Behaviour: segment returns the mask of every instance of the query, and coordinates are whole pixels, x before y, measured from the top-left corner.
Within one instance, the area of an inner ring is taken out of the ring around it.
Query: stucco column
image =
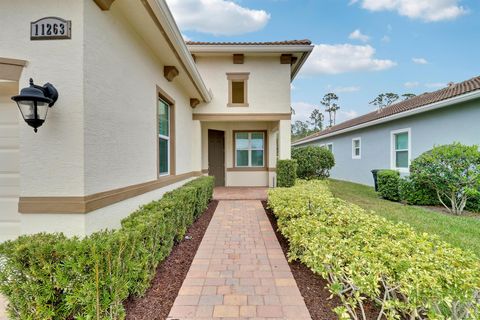
[[[289,120],[280,120],[279,127],[279,159],[290,159],[291,157],[291,121]]]
[[[278,130],[277,128],[271,128],[268,132],[268,183],[269,187],[275,187],[276,185],[276,174],[275,170],[277,161],[277,138]]]

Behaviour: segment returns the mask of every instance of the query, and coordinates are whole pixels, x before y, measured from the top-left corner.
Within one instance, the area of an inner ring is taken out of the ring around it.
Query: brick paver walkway
[[[220,318],[255,319],[311,319],[284,255],[260,201],[256,200],[235,200],[233,201],[220,201],[173,306],[168,319],[216,319]]]

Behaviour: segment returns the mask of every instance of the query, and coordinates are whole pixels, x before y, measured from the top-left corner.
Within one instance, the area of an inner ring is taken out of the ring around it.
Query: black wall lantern
[[[33,79],[30,78],[30,86],[22,89],[19,95],[11,97],[17,103],[23,118],[28,125],[34,128],[34,132],[37,132],[37,128],[41,126],[45,121],[49,108],[52,107],[58,98],[58,93],[53,84],[47,83],[43,86],[34,85]]]

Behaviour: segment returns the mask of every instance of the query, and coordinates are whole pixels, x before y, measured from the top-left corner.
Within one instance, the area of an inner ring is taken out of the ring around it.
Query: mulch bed
[[[192,262],[219,201],[212,201],[206,210],[190,227],[187,231],[186,235],[192,238],[189,240],[184,240],[179,243],[175,244],[171,253],[158,267],[154,278],[151,283],[151,287],[147,291],[144,296],[139,298],[131,297],[124,303],[127,315],[125,319],[138,320],[143,319],[147,320],[162,319],[166,319],[172,307]]]
[[[330,299],[331,295],[327,288],[328,282],[321,277],[315,274],[307,267],[298,261],[289,262],[291,271],[294,277],[308,309],[313,320],[339,319],[333,310],[334,308],[342,305],[340,299],[335,296]],[[265,210],[275,232],[278,240],[286,257],[287,257],[288,247],[288,241],[278,230],[276,218],[271,210],[267,208],[267,201],[262,201]],[[379,310],[378,312],[373,304],[369,304],[365,303],[366,314],[369,319],[377,319]]]

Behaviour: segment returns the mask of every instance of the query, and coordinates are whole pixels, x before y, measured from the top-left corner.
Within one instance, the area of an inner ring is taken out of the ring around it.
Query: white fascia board
[[[300,145],[311,142],[324,139],[330,137],[348,132],[353,131],[360,129],[395,120],[418,114],[429,111],[446,107],[456,104],[461,103],[480,98],[480,90],[468,93],[455,97],[445,100],[437,102],[413,109],[409,110],[386,117],[364,123],[337,131],[328,134],[302,141],[297,143],[293,143],[292,146]]]
[[[236,53],[240,52],[249,53],[297,53],[312,52],[314,45],[189,45],[187,46],[191,53]]]
[[[207,103],[211,101],[212,97],[210,92],[207,88],[198,70],[189,50],[186,45],[168,6],[164,0],[147,0],[152,7],[156,6],[159,10],[153,10],[159,21],[162,25],[166,34],[165,36],[169,38],[176,50],[179,56],[196,85],[203,100]]]

